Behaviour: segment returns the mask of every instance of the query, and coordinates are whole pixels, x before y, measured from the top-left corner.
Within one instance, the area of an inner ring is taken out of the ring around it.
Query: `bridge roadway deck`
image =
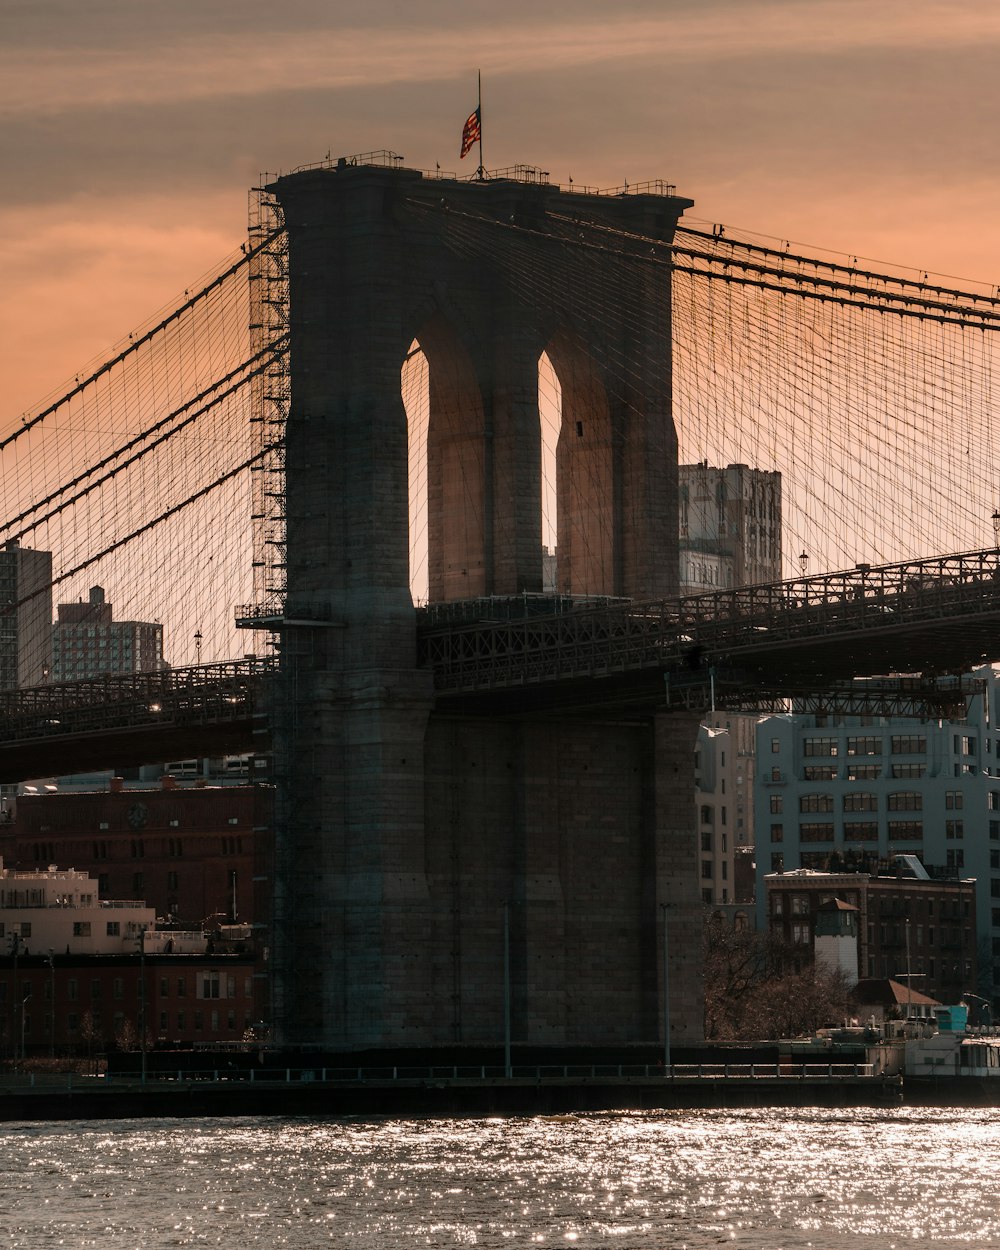
[[[420,661],[433,669],[438,708],[493,715],[600,710],[643,716],[668,705],[677,691],[704,692],[716,679],[738,706],[805,694],[822,699],[856,679],[903,673],[931,677],[960,673],[1000,655],[1000,552],[992,550],[872,567],[655,603],[528,596],[437,605],[418,613]],[[0,692],[0,782],[180,758],[267,750],[265,694],[276,660],[251,659]],[[902,690],[916,705],[939,689],[943,706],[961,704],[961,687],[895,679],[856,696],[863,701],[877,689]],[[280,629],[282,617],[268,609],[267,617]],[[294,628],[309,628],[313,622],[299,619]]]
[[[853,678],[897,674],[958,674],[1000,655],[1000,553],[993,549],[885,566],[862,566],[846,571],[647,604],[609,600],[544,615],[515,614],[507,601],[485,601],[427,609],[422,628],[423,655],[433,668],[439,704],[482,706],[485,692],[492,692],[494,709],[565,708],[574,704],[649,710],[664,703],[664,674],[676,685],[700,679],[714,669],[745,691],[777,697],[828,690]]]

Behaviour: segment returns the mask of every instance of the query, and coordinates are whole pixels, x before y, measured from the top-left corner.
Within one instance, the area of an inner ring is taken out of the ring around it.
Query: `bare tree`
[[[769,934],[729,929],[721,918],[712,917],[704,926],[705,1037],[716,1040],[755,1040],[797,1036],[841,1022],[848,1013],[848,987],[842,975],[816,966],[808,953]]]

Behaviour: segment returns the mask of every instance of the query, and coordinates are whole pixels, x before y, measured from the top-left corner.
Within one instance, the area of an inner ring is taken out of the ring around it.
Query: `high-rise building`
[[[755,469],[736,463],[720,469],[705,462],[679,466],[679,524],[680,594],[693,594],[779,580],[781,576],[781,473]]]
[[[982,986],[990,993],[1000,993],[1000,714],[998,675],[989,665],[972,674],[982,689],[968,700],[967,717],[958,721],[882,717],[791,714],[763,718],[757,727],[755,806],[758,922],[764,924],[765,875],[804,868],[827,872],[879,873],[899,855],[913,856],[933,878],[975,878],[978,960]]]
[[[15,539],[0,548],[0,690],[42,684],[51,670],[52,572],[52,553],[22,548]]]
[[[163,668],[163,626],[158,622],[114,621],[111,604],[106,602],[104,590],[98,585],[90,589],[87,602],[59,604],[57,620],[52,627],[52,680],[67,681],[96,677],[107,674],[157,671]]]

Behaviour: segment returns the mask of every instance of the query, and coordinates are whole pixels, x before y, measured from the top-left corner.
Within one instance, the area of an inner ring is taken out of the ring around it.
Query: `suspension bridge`
[[[45,684],[0,692],[0,777],[11,779],[135,761],[267,747],[277,793],[273,879],[273,1017],[280,1037],[343,1046],[480,1044],[499,1035],[501,928],[506,925],[512,1013],[525,1040],[558,1043],[648,1040],[665,1027],[659,927],[695,915],[692,736],[707,691],[736,707],[795,697],[828,707],[926,710],[955,705],[956,686],[940,679],[991,657],[1000,605],[992,378],[1000,305],[994,290],[973,291],[684,222],[692,203],[661,182],[616,189],[558,188],[525,166],[466,181],[409,170],[391,153],[373,153],[267,179],[252,193],[248,241],[221,266],[0,437],[5,508],[0,543],[53,552],[52,584],[7,599],[3,639],[37,673],[47,638],[17,633],[27,601],[71,599],[99,580],[123,617],[164,622],[168,670]],[[679,463],[749,464],[781,475],[783,580],[692,596],[679,595]],[[671,1027],[681,1039],[698,1034],[697,953],[671,953]],[[555,589],[543,586],[543,553],[554,548]]]

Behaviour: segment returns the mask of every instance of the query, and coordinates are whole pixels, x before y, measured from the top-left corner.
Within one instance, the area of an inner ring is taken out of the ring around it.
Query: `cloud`
[[[898,55],[909,49],[979,48],[1000,43],[1000,7],[979,3],[915,6],[896,0],[811,0],[807,3],[741,3],[668,8],[649,15],[600,5],[600,17],[572,5],[563,19],[436,23],[426,15],[384,28],[331,25],[312,29],[249,29],[242,23],[233,30],[166,34],[160,39],[118,38],[81,56],[78,47],[8,46],[0,55],[0,116],[53,115],[84,107],[120,107],[264,95],[294,89],[346,90],[379,84],[470,80],[473,62],[487,76],[536,74],[632,61],[655,61],[660,64],[714,63],[796,55],[843,56],[856,49],[883,49]]]

